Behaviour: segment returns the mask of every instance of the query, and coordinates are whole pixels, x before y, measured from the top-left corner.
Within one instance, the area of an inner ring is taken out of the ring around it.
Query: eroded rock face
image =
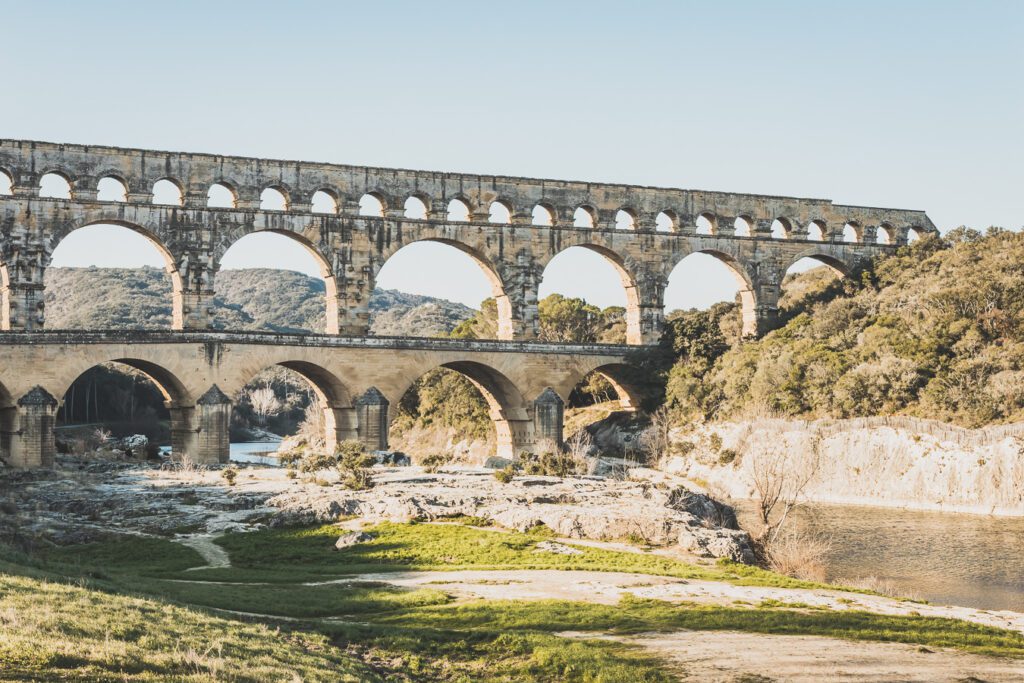
[[[271,523],[281,524],[333,522],[341,516],[356,516],[371,521],[437,520],[460,515],[489,518],[501,527],[524,531],[542,523],[562,537],[601,540],[628,540],[658,546],[678,546],[702,557],[721,557],[747,562],[754,560],[749,535],[737,529],[732,509],[701,494],[661,484],[609,480],[592,477],[560,478],[522,475],[506,485],[499,482],[489,472],[461,471],[430,474],[391,472],[377,476],[375,488],[357,492],[334,487],[301,488],[284,492],[270,498],[266,503],[280,510]]]

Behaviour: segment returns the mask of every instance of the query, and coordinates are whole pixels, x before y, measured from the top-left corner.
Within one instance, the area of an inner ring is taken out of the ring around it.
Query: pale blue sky
[[[0,0],[5,67],[0,85],[0,136],[9,137],[474,172],[499,173],[830,198],[843,203],[925,209],[940,227],[1000,225],[1018,230],[1024,223],[1024,2],[704,2],[373,2],[32,2]],[[389,263],[379,284],[474,303],[488,294],[486,282],[465,257],[434,248]],[[546,274],[544,290],[584,296],[601,306],[622,301],[621,287],[612,271],[568,254]],[[673,278],[668,306],[705,305],[734,291],[730,275],[706,261]],[[147,259],[118,234],[99,247],[67,242],[58,253],[58,264],[134,265]],[[228,256],[226,266],[278,265],[315,272],[312,266],[278,248],[250,249],[243,243]]]

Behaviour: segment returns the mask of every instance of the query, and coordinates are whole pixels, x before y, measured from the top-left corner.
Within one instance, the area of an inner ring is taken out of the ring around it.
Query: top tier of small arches
[[[0,140],[0,194],[6,177],[12,194],[92,201],[151,203],[173,206],[374,216],[396,219],[524,225],[790,239],[817,239],[845,241],[873,242],[882,234],[889,243],[900,244],[912,233],[936,232],[925,212],[836,205],[826,200],[489,176],[483,176],[295,162]]]

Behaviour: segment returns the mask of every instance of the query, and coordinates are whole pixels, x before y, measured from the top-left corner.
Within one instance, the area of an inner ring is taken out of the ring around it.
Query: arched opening
[[[593,229],[596,222],[596,212],[592,207],[584,206],[579,206],[574,213],[574,227],[586,228]]]
[[[779,308],[784,319],[791,317],[792,312],[806,309],[810,304],[825,297],[835,295],[840,280],[848,274],[848,267],[842,262],[825,254],[811,254],[800,258],[789,265],[782,282]]]
[[[696,233],[702,235],[712,235],[716,233],[716,219],[714,215],[709,213],[701,213],[696,220]]]
[[[807,239],[810,241],[825,241],[825,224],[820,221],[811,221],[808,225]]]
[[[288,209],[288,202],[283,192],[275,188],[267,188],[262,191],[260,199],[260,210],[284,211]]]
[[[734,222],[734,235],[737,236],[750,237],[753,233],[753,219],[748,216],[737,216]]]
[[[1,169],[0,170],[0,196],[8,196],[13,194],[13,181],[11,175]]]
[[[637,439],[624,438],[624,434],[629,434],[634,430],[622,429],[635,420],[639,396],[622,377],[628,377],[630,370],[624,366],[609,365],[598,368],[588,373],[571,391],[564,412],[564,437],[569,450],[578,456],[601,456],[624,457]]]
[[[317,332],[338,333],[338,298],[332,270],[325,258],[302,236],[290,232],[258,231],[244,236],[232,243],[220,259],[220,266],[214,285],[218,306],[215,325],[221,329],[244,330],[257,330],[294,334]]]
[[[404,393],[393,412],[388,441],[391,447],[411,455],[420,462],[426,457],[442,454],[453,461],[481,465],[489,456],[515,458],[517,445],[522,442],[529,418],[523,398],[513,384],[499,372],[478,362],[458,361],[445,364],[422,375]]]
[[[149,361],[126,358],[119,358],[92,366],[71,382],[64,393],[55,420],[55,439],[57,452],[79,457],[112,460],[141,460],[157,458],[162,449],[183,450],[185,443],[171,443],[183,435],[183,430],[174,428],[172,412],[187,398],[187,393],[180,381],[165,369]]]
[[[406,218],[420,220],[426,220],[428,214],[426,205],[422,199],[411,195],[405,202],[404,207],[404,214]]]
[[[621,209],[617,211],[615,219],[615,230],[636,230],[636,214],[630,209]]]
[[[99,180],[97,187],[98,192],[97,197],[97,201],[123,202],[127,202],[127,188],[121,180],[111,176],[107,176]]]
[[[314,192],[311,198],[311,212],[315,213],[328,214],[334,215],[338,213],[338,202],[337,198],[334,194],[324,190],[319,190]]]
[[[532,224],[539,226],[552,226],[554,223],[554,210],[549,206],[538,204],[533,208],[532,215]]]
[[[891,227],[883,224],[883,225],[878,226],[876,234],[876,243],[878,244],[887,245],[892,244]]]
[[[559,253],[546,264],[539,290],[539,338],[544,341],[587,343],[641,343],[639,300],[635,283],[616,253],[597,245],[584,245],[567,248]],[[580,273],[587,273],[585,278],[579,277]]]
[[[511,339],[513,334],[511,305],[504,291],[503,285],[493,266],[481,255],[468,246],[457,242],[426,240],[407,244],[388,257],[376,275],[375,286],[370,303],[371,310],[388,309],[374,316],[370,329],[375,334],[385,336],[447,336],[454,333],[461,337],[488,339]]]
[[[493,201],[489,208],[489,222],[499,224],[511,224],[511,207],[507,204],[501,201]]]
[[[450,201],[447,208],[447,220],[451,222],[468,222],[470,217],[470,212],[468,204],[459,198],[455,198]]]
[[[771,228],[772,228],[771,233],[772,238],[777,239],[788,239],[791,232],[791,225],[787,219],[778,218],[773,221]]]
[[[860,227],[857,223],[849,222],[844,225],[842,236],[843,234],[843,242],[850,243],[859,243],[861,239]]]
[[[175,307],[182,288],[177,266],[169,252],[155,237],[139,227],[128,224],[91,224],[74,230],[63,237],[53,250],[50,262],[44,273],[45,326],[52,329],[170,329],[175,319]]]
[[[383,217],[385,208],[382,199],[373,193],[363,194],[359,201],[359,216]]]
[[[739,264],[730,256],[721,252],[709,251],[690,254],[675,265],[669,277],[664,296],[666,320],[689,312],[708,310],[722,304],[734,306],[733,312],[723,317],[723,327],[731,338],[756,333],[755,306],[755,295],[749,280]]]
[[[678,221],[678,217],[674,212],[668,211],[663,211],[657,214],[655,222],[655,228],[657,232],[664,232],[669,233],[677,231]]]
[[[907,243],[909,244],[915,242],[920,239],[920,234],[917,229],[913,228],[909,228],[907,234]]]
[[[260,372],[235,394],[229,428],[231,459],[244,462],[263,462],[274,454],[307,455],[313,453],[332,453],[339,442],[358,438],[356,418],[349,391],[333,374],[320,366],[304,361],[283,361]]]
[[[224,183],[214,183],[208,191],[208,195],[207,206],[211,208],[235,208],[237,205],[237,194],[231,187]]]
[[[176,182],[169,179],[162,179],[154,182],[152,203],[162,205],[183,206],[183,193],[181,188]]]
[[[54,172],[44,174],[40,179],[39,190],[39,196],[45,198],[71,199],[71,186],[69,180],[61,174]]]
[[[0,383],[0,462],[4,462],[10,457],[10,439],[14,432],[16,413],[16,406],[13,398],[4,386]]]

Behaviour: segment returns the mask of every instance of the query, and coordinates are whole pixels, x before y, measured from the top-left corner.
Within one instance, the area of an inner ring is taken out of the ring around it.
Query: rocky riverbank
[[[518,476],[509,484],[497,481],[490,470],[463,467],[430,474],[417,467],[374,467],[374,488],[354,492],[337,485],[332,471],[314,477],[291,479],[284,469],[255,466],[240,468],[234,486],[227,483],[220,468],[203,469],[107,462],[94,463],[61,457],[59,470],[5,473],[0,481],[0,498],[6,502],[0,517],[0,535],[21,542],[81,543],[115,533],[145,534],[176,537],[203,536],[233,530],[330,522],[354,517],[366,522],[436,521],[456,517],[474,517],[503,528],[525,531],[542,523],[562,538],[616,540],[675,549],[695,556],[752,561],[750,537],[738,529],[731,508],[676,484],[624,481],[595,477]]]

